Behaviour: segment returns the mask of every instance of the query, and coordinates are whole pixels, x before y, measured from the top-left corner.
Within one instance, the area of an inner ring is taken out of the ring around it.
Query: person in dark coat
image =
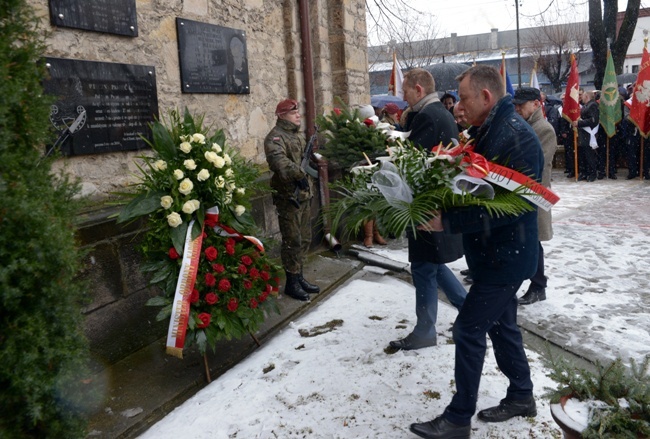
[[[408,232],[409,260],[411,264],[411,272],[416,292],[416,312],[417,322],[412,332],[404,338],[390,342],[390,346],[397,349],[411,350],[437,345],[436,327],[438,302],[438,286],[446,294],[450,302],[457,308],[461,308],[467,293],[464,288],[445,264],[463,257],[462,243],[460,234],[450,235],[438,232],[418,232],[416,236]],[[427,150],[441,143],[447,145],[454,139],[458,139],[458,133],[453,116],[442,104],[436,94],[434,79],[428,71],[421,69],[413,69],[405,75],[403,83],[404,96],[411,109],[406,119],[405,131],[410,131],[409,139],[417,145]]]
[[[456,391],[442,415],[429,422],[415,423],[410,426],[411,432],[428,439],[469,439],[471,434],[471,419],[476,409],[479,387],[487,347],[486,334],[490,336],[499,370],[510,380],[506,395],[497,406],[479,411],[478,418],[485,422],[501,422],[516,416],[537,416],[529,367],[520,330],[517,325],[517,292],[524,280],[530,278],[537,269],[538,246],[537,213],[536,209],[519,215],[490,216],[484,207],[473,206],[452,209],[442,212],[423,227],[428,229],[462,234],[466,260],[474,278],[473,283],[453,327],[453,339],[455,343],[455,377]],[[490,161],[515,170],[539,182],[542,174],[543,158],[541,146],[533,130],[514,110],[511,95],[506,95],[502,78],[498,70],[486,65],[478,65],[467,70],[458,77],[460,100],[458,104],[465,112],[475,139],[475,151]]]
[[[579,120],[572,122],[572,126],[578,128],[578,146],[579,166],[580,174],[578,180],[585,180],[589,182],[595,181],[597,177],[597,154],[596,149],[599,147],[597,139],[597,135],[599,124],[599,108],[598,104],[594,99],[594,95],[593,91],[584,91],[581,95],[582,106]]]

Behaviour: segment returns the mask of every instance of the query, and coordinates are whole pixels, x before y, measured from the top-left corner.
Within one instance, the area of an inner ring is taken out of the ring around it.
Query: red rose
[[[234,247],[236,243],[236,241],[232,238],[228,238],[226,241],[225,245]]]
[[[270,278],[270,274],[266,271],[262,271],[260,274],[261,279],[265,281],[268,281]]]
[[[225,266],[217,263],[212,265],[213,270],[217,273],[223,273],[225,270]]]
[[[268,292],[264,291],[259,297],[260,302],[264,302],[267,298],[269,294]]]
[[[228,303],[227,305],[227,309],[232,312],[234,312],[237,310],[238,306],[238,302],[236,298],[231,298]]]
[[[175,260],[179,258],[180,256],[174,247],[171,247],[169,250],[168,254],[171,259]]]
[[[194,288],[191,293],[189,299],[190,303],[197,303],[199,300],[199,293],[197,289],[195,288]]]
[[[211,246],[207,248],[206,248],[204,252],[206,257],[209,261],[212,261],[216,259],[218,255],[218,252],[216,248],[212,246]]]
[[[217,225],[218,220],[218,216],[216,215],[206,215],[204,221],[204,225],[210,228],[212,228]]]
[[[197,324],[197,328],[201,329],[206,327],[209,326],[211,319],[211,315],[208,313],[203,312],[205,313],[201,313],[197,316],[201,323]]]
[[[336,107],[333,109],[333,113],[338,116],[342,114],[342,111],[338,108]]]
[[[243,281],[243,285],[244,289],[248,290],[252,288],[252,282],[250,280],[246,279]]]
[[[246,274],[248,271],[245,265],[241,264],[238,267],[237,272],[240,274]]]
[[[251,278],[251,279],[256,280],[260,277],[260,274],[258,269],[254,267],[250,269],[249,274]]]
[[[235,247],[233,244],[232,246],[226,245],[226,253],[231,256],[235,254]]]
[[[226,292],[230,290],[231,286],[231,284],[228,279],[221,279],[218,284],[218,287],[219,291]]]
[[[215,285],[216,283],[216,278],[210,273],[206,273],[205,276],[205,284],[209,287],[211,287]]]
[[[210,292],[205,295],[205,300],[209,305],[213,305],[218,302],[219,298],[218,297],[214,292]]]
[[[202,234],[202,238],[204,241],[207,237],[207,233],[203,232]]]
[[[250,301],[250,308],[255,309],[257,308],[259,304],[255,298],[251,298]]]
[[[273,289],[272,285],[268,284],[266,284],[266,290],[264,290],[268,293],[270,293]]]
[[[252,264],[253,261],[252,260],[250,256],[246,255],[245,255],[241,257],[241,261],[244,265],[248,266]]]

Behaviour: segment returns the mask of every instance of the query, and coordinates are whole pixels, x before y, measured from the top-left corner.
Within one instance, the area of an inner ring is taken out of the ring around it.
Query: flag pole
[[[574,151],[574,172],[576,183],[578,180],[579,175],[578,172],[578,128],[574,127],[573,131]]]
[[[606,142],[606,178],[609,178],[609,161],[610,143],[610,139],[611,138],[607,137]]]
[[[640,143],[640,157],[639,172],[639,176],[640,180],[643,180],[643,174],[644,154],[644,138],[645,137],[641,136]]]

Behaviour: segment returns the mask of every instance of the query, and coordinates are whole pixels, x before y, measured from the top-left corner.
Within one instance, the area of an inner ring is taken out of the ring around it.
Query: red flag
[[[401,69],[397,61],[395,52],[393,52],[393,66],[389,84],[389,93],[393,95],[398,97],[403,98],[403,89],[402,91],[403,75]]]
[[[580,81],[574,54],[571,54],[570,60],[571,64],[570,71],[566,87],[562,110],[562,117],[571,122],[578,120],[580,116],[579,87]]]
[[[645,41],[642,58],[637,78],[632,95],[632,100],[629,118],[638,128],[642,136],[646,139],[650,134],[650,56],[647,50],[647,40]]]

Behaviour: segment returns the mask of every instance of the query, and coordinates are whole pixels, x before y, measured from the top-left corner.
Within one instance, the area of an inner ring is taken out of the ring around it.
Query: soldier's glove
[[[309,188],[309,184],[307,178],[308,177],[304,177],[300,180],[296,181],[296,185],[299,189],[304,190],[308,190]]]

